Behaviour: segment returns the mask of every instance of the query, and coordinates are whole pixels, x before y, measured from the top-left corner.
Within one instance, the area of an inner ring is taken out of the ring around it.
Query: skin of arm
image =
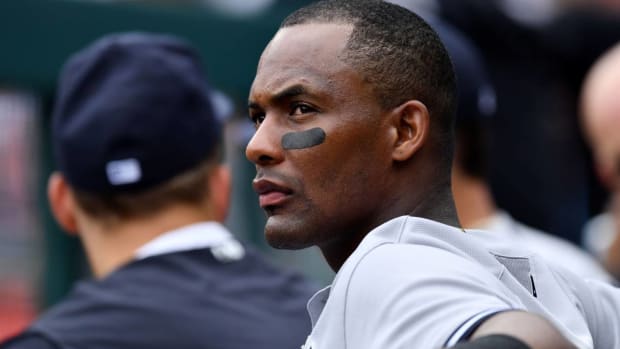
[[[485,336],[501,334],[511,336],[522,341],[532,349],[576,349],[549,321],[535,314],[521,311],[506,311],[498,314],[490,318],[479,326],[477,330],[471,335],[470,340],[474,340]]]

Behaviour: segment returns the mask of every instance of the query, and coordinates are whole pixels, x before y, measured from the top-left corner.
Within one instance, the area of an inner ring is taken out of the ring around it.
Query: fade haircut
[[[377,0],[329,0],[314,3],[291,14],[282,22],[280,29],[302,24],[327,23],[352,25],[353,29],[344,51],[340,58],[360,73],[364,80],[370,83],[381,106],[385,109],[391,109],[409,100],[418,100],[425,104],[431,116],[431,124],[443,150],[444,165],[451,166],[454,143],[453,127],[456,104],[456,85],[453,67],[448,54],[438,36],[430,26],[416,14],[397,5]]]

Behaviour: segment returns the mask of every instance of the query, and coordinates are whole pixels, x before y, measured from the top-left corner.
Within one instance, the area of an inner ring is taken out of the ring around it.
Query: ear
[[[228,212],[230,202],[231,180],[231,173],[229,167],[225,165],[218,165],[212,172],[209,181],[209,190],[212,206],[214,210],[214,219],[219,222],[224,222]]]
[[[73,235],[78,233],[77,225],[75,200],[68,184],[62,175],[57,172],[53,172],[48,181],[47,193],[49,203],[53,216],[61,227],[69,234]]]
[[[398,161],[405,161],[412,157],[425,143],[428,137],[430,126],[430,118],[428,110],[422,102],[415,100],[410,100],[395,108],[391,113],[393,122],[395,139],[392,155],[393,160]]]

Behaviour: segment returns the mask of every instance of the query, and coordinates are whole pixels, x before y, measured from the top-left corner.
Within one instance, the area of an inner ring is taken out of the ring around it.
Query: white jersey
[[[307,306],[314,327],[303,349],[438,348],[452,345],[465,338],[487,317],[498,312],[510,310],[527,310],[541,315],[549,320],[578,348],[620,349],[620,291],[605,283],[596,281],[586,281],[567,271],[550,269],[541,258],[528,252],[513,248],[510,243],[496,238],[491,232],[462,230],[426,219],[404,216],[392,220],[371,231],[339,270],[332,285],[314,295]]]

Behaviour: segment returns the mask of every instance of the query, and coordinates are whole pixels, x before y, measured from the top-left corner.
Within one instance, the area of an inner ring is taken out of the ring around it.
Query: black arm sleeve
[[[506,335],[489,335],[467,342],[462,342],[450,348],[453,349],[532,349],[521,341],[513,337]]]
[[[36,334],[23,334],[9,340],[5,342],[0,344],[0,349],[61,349],[61,347],[50,341],[44,337]]]

